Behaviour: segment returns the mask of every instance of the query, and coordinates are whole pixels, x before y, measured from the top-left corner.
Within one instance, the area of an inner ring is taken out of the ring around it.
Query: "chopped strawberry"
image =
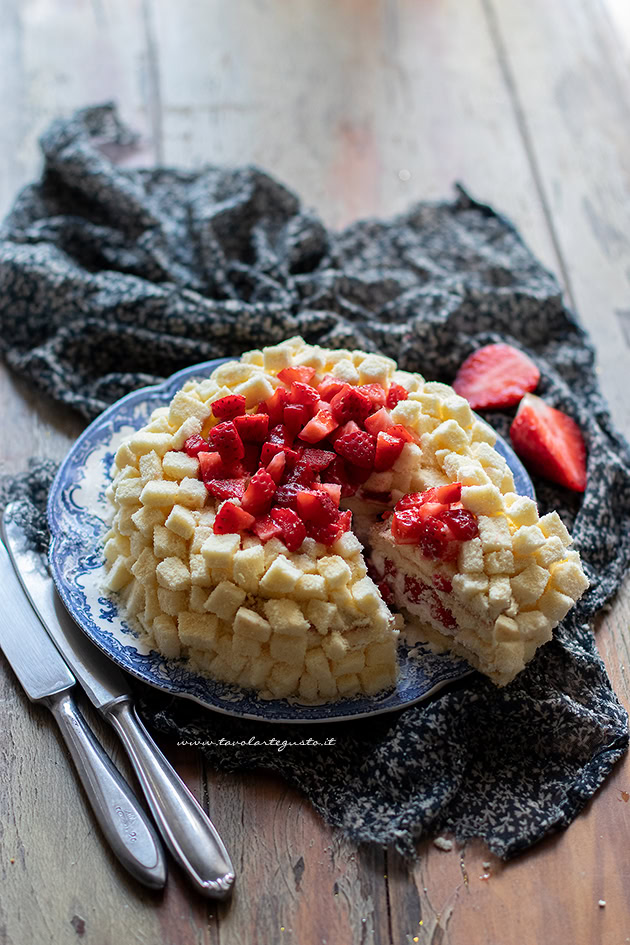
[[[376,437],[366,431],[359,430],[339,437],[335,442],[335,451],[344,458],[348,460],[356,466],[365,469],[372,469],[374,465],[375,454],[376,450]]]
[[[452,582],[449,577],[438,572],[433,573],[433,583],[436,589],[445,593],[450,594],[452,591]]]
[[[447,510],[440,513],[440,519],[446,523],[455,537],[461,541],[466,541],[478,536],[478,525],[476,516],[467,509],[460,508]]]
[[[198,434],[194,434],[185,441],[183,445],[183,451],[187,453],[188,456],[194,457],[203,451],[207,451],[208,447],[207,441],[203,439],[203,437]]]
[[[244,443],[244,456],[242,462],[243,468],[249,473],[255,472],[259,465],[260,449],[260,444],[256,443]]]
[[[333,446],[339,437],[352,433],[361,431],[361,428],[355,421],[351,420],[336,429],[328,435],[328,439]]]
[[[269,426],[272,427],[282,423],[284,409],[289,403],[289,392],[284,388],[278,387],[269,399],[258,406],[257,413],[267,413],[269,416]]]
[[[213,479],[205,481],[205,485],[208,492],[216,498],[221,500],[235,498],[241,500],[244,496],[246,485],[246,478],[232,479]]]
[[[454,629],[457,625],[456,619],[450,610],[444,606],[444,605],[434,593],[430,602],[430,608],[432,616],[447,629]]]
[[[326,492],[330,497],[338,509],[340,503],[342,490],[341,484],[325,483],[314,483],[314,488],[319,491]]]
[[[244,442],[250,442],[259,443],[264,442],[268,433],[270,417],[265,413],[258,413],[234,417],[234,423],[241,438]]]
[[[267,465],[267,471],[277,485],[280,482],[286,465],[286,455],[284,451],[281,451],[276,454]]]
[[[371,411],[372,406],[370,398],[355,387],[348,386],[347,389],[343,389],[336,394],[332,399],[330,403],[330,408],[333,415],[339,424],[343,424],[351,420],[353,420],[361,425]]]
[[[341,497],[345,498],[354,495],[356,488],[349,480],[346,464],[341,457],[335,456],[334,460],[322,473],[322,478],[324,483],[330,483],[341,486]]]
[[[384,580],[378,584],[378,588],[380,592],[383,599],[388,606],[392,607],[394,604],[394,595],[392,590],[387,582]]]
[[[395,424],[387,429],[388,435],[396,437],[406,442],[419,443],[420,439],[416,434],[409,430],[401,424]]]
[[[392,518],[391,531],[393,536],[399,544],[416,544],[421,536],[423,528],[423,522],[418,513],[418,507],[411,507],[406,509],[396,510]]]
[[[333,544],[340,536],[343,532],[338,521],[324,525],[320,525],[314,522],[309,522],[307,530],[309,537],[325,545]]]
[[[347,461],[346,465],[346,469],[349,483],[353,486],[355,490],[369,479],[374,469],[370,468],[361,467]]]
[[[531,394],[525,394],[510,429],[510,437],[517,453],[534,473],[575,491],[584,492],[587,484],[586,465],[586,447],[580,429],[573,419],[564,413],[548,405],[540,398]]]
[[[338,424],[329,411],[322,409],[317,412],[309,422],[305,425],[300,434],[301,439],[309,443],[317,443],[324,439],[338,427]]]
[[[218,451],[224,463],[230,464],[243,458],[244,454],[244,446],[233,421],[229,420],[220,423],[211,430],[209,437],[209,444],[212,449]]]
[[[232,394],[219,399],[213,402],[211,407],[214,417],[220,420],[230,420],[245,414],[246,400],[243,395]]]
[[[268,514],[256,519],[252,526],[252,530],[263,543],[268,542],[271,538],[280,536],[282,532],[280,525],[274,522]]]
[[[315,491],[305,490],[297,494],[296,507],[296,511],[304,521],[313,521],[319,525],[324,525],[336,522],[339,516],[339,512],[331,498],[327,493],[320,491]]]
[[[218,452],[199,452],[198,457],[200,465],[201,478],[205,482],[212,479],[223,478],[225,474],[225,466]]]
[[[391,409],[395,407],[398,402],[408,399],[408,391],[401,385],[394,383],[392,383],[387,393],[386,406]]]
[[[261,465],[267,466],[274,456],[281,452],[284,452],[287,466],[294,464],[299,459],[299,452],[277,443],[266,442],[263,445],[260,456]]]
[[[294,552],[298,550],[306,537],[306,528],[298,515],[291,508],[273,508],[270,513],[272,520],[281,527],[282,539],[290,552]]]
[[[295,508],[297,500],[297,496],[304,488],[304,484],[299,484],[295,482],[290,482],[279,486],[274,497],[274,506],[284,508]]]
[[[229,501],[223,504],[217,514],[213,526],[214,534],[239,533],[252,527],[255,521],[254,516],[250,514],[242,508]]]
[[[521,351],[505,343],[487,345],[472,353],[460,366],[453,384],[456,393],[466,398],[473,409],[484,409],[508,407],[517,404],[526,392],[536,390],[540,377],[540,372],[531,359]]]
[[[453,482],[439,487],[435,487],[431,490],[431,496],[435,498],[436,501],[448,504],[459,502],[461,498],[462,484],[459,482]]]
[[[374,413],[370,415],[365,419],[364,426],[366,430],[376,436],[380,431],[390,432],[394,425],[389,412],[386,408],[382,407]]]
[[[312,379],[316,372],[314,368],[306,366],[300,366],[296,367],[286,367],[279,371],[277,376],[281,381],[289,386],[295,381],[308,385]]]
[[[391,491],[379,491],[363,489],[361,495],[361,497],[368,501],[389,505],[391,501]]]
[[[309,464],[300,459],[294,466],[292,470],[285,476],[285,484],[294,483],[304,486],[310,486],[315,482],[316,470]]]
[[[311,409],[311,416],[315,411],[320,399],[318,391],[309,385],[297,381],[292,384],[289,396],[289,403],[303,405]]]
[[[310,419],[312,412],[308,407],[302,404],[290,404],[284,408],[283,417],[284,425],[294,437],[299,432]]]
[[[266,469],[259,469],[252,477],[243,497],[242,504],[243,509],[257,516],[263,514],[267,511],[276,490],[276,484],[270,474]]]
[[[350,530],[352,523],[352,511],[348,509],[342,513],[341,513],[337,522],[342,534]]]
[[[335,460],[335,453],[329,450],[316,449],[312,448],[306,448],[301,458],[303,462],[307,464],[317,471],[325,469]]]
[[[330,402],[335,395],[341,390],[349,385],[346,384],[341,380],[330,375],[326,375],[319,384],[317,390],[322,400]]]
[[[394,437],[383,431],[380,431],[377,436],[376,449],[374,467],[377,472],[381,472],[390,469],[394,464],[400,455],[404,446],[403,441]]]
[[[371,413],[386,405],[386,390],[379,383],[372,383],[370,384],[362,385],[357,389],[368,397],[371,403]]]

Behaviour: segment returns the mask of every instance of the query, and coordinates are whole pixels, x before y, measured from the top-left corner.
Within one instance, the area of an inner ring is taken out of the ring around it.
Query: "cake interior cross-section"
[[[309,704],[384,691],[396,685],[398,639],[423,640],[461,656],[500,686],[513,680],[588,586],[577,550],[556,511],[540,517],[535,501],[517,494],[508,464],[494,448],[496,435],[450,387],[398,369],[394,360],[362,351],[327,350],[296,337],[220,365],[208,377],[187,381],[167,405],[154,410],[147,425],[127,437],[117,451],[108,492],[113,517],[104,544],[108,592],[118,595],[126,620],[168,659],[187,659],[193,669],[275,699],[292,697]]]

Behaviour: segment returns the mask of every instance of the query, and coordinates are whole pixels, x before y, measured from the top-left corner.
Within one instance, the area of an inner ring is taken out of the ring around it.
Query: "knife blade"
[[[76,679],[54,646],[23,592],[4,544],[0,541],[0,576],[2,611],[0,622],[0,646],[19,681],[31,701],[43,704],[50,710],[58,724],[101,828],[113,851],[125,868],[143,884],[152,888],[162,888],[166,881],[166,868],[160,843],[150,823],[131,790],[99,744],[76,705],[73,695]]]
[[[18,577],[27,596],[51,637],[90,699],[117,732],[128,754],[159,830],[170,852],[190,877],[198,891],[209,898],[223,899],[231,893],[235,875],[229,855],[214,825],[157,746],[136,713],[132,694],[125,675],[88,639],[63,606],[42,556],[30,548],[22,524],[25,504],[14,501],[5,510],[2,521],[2,533]]]

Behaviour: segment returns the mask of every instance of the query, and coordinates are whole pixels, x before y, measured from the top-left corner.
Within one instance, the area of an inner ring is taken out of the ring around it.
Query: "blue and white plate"
[[[105,573],[102,537],[107,529],[110,509],[105,493],[110,481],[110,471],[118,446],[127,435],[147,423],[154,408],[168,404],[177,390],[190,378],[206,378],[225,358],[186,368],[159,385],[132,392],[106,410],[79,437],[60,468],[51,489],[47,510],[52,538],[50,558],[53,577],[65,607],[90,639],[121,668],[164,692],[196,701],[201,705],[226,714],[256,720],[299,723],[340,721],[397,710],[427,698],[447,683],[460,679],[471,672],[469,665],[448,655],[435,655],[423,646],[399,646],[400,674],[396,690],[372,697],[360,696],[320,705],[304,705],[295,700],[262,700],[255,692],[219,682],[190,670],[183,660],[169,660],[147,646],[127,624],[115,600],[103,592]],[[526,471],[509,446],[500,438],[496,446],[511,467],[519,493],[534,497],[533,488]]]

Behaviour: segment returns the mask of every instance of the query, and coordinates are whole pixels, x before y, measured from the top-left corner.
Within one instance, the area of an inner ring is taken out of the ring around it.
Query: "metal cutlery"
[[[152,739],[136,713],[130,688],[123,673],[91,643],[71,618],[59,598],[41,555],[29,548],[20,521],[20,503],[11,503],[5,510],[2,522],[2,534],[17,575],[26,595],[61,654],[92,702],[117,732],[128,754],[158,828],[168,849],[193,882],[198,891],[209,898],[224,899],[230,894],[235,876],[229,854],[211,821]]]

